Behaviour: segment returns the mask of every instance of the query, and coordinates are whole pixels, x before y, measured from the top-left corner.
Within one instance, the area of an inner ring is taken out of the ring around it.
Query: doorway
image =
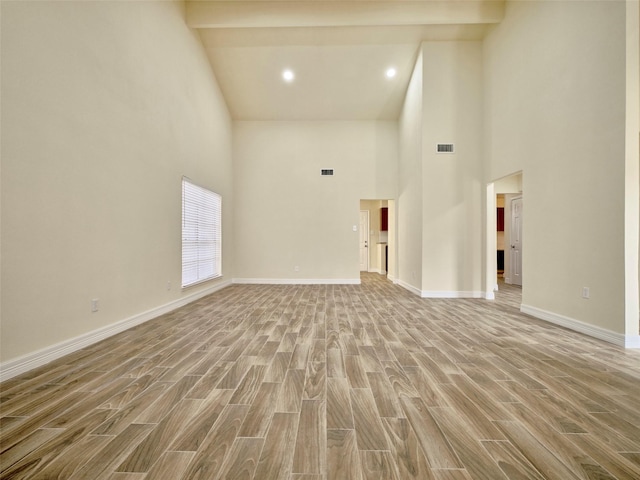
[[[366,273],[369,269],[369,210],[360,210],[359,231],[359,246],[360,272],[365,271]]]
[[[522,227],[523,201],[521,196],[511,199],[511,218],[510,241],[510,283],[514,285],[522,286]]]
[[[493,298],[493,293],[501,282],[521,287],[523,275],[522,257],[523,247],[522,225],[523,219],[523,176],[521,172],[497,180],[487,185],[487,251],[486,274],[487,298]]]
[[[361,223],[364,216],[363,212],[368,212],[368,227],[361,226],[359,235],[360,241],[360,270],[387,276],[388,280],[395,282],[396,262],[396,250],[395,201],[391,199],[360,199],[360,209]],[[367,249],[363,248],[365,239],[367,243]],[[364,253],[368,254],[367,259],[363,258]],[[365,261],[367,266],[365,271]]]

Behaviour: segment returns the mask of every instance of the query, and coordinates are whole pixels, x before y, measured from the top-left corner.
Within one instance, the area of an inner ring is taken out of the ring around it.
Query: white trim
[[[530,315],[534,317],[572,330],[625,348],[640,348],[640,336],[636,335],[630,335],[626,336],[622,334],[577,320],[566,316],[551,312],[531,306],[522,304],[520,308],[520,312]]]
[[[382,274],[386,273],[384,271],[378,268],[375,268],[371,269],[371,267],[368,271],[368,273],[373,273]]]
[[[626,335],[625,338],[625,343],[624,347],[628,349],[640,349],[640,335]]]
[[[485,298],[485,294],[480,291],[422,291],[420,295],[423,298]]]
[[[50,346],[15,359],[0,364],[0,382],[11,378],[51,362],[57,359],[98,342],[181,307],[228,286],[232,283],[227,281],[212,286],[200,291],[182,297],[169,303],[135,315],[126,319]]]
[[[272,278],[233,278],[233,284],[267,284],[300,285],[318,284],[322,285],[329,284],[356,284],[354,285],[362,284],[360,278],[344,279],[302,279],[298,278],[294,279]]]
[[[387,272],[387,279],[390,281],[395,284],[397,283],[395,278],[391,273]]]
[[[495,293],[492,291],[488,292],[485,292],[482,298],[483,298],[487,300],[495,300]]]
[[[396,283],[407,290],[419,296],[420,296],[421,292],[417,287],[415,287],[400,279],[396,280],[398,281],[394,280],[394,283]]]

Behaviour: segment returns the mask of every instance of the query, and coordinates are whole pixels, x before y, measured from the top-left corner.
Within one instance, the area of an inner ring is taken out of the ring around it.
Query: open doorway
[[[364,199],[360,201],[360,212],[368,212],[369,222],[369,228],[365,236],[367,240],[368,267],[367,271],[376,273],[387,276],[389,280],[394,281],[395,277],[395,247],[396,243],[395,234],[395,201],[391,199]],[[364,252],[361,244],[360,252],[361,256]],[[362,259],[359,264],[363,265]]]
[[[495,181],[487,187],[487,288],[494,284],[494,290],[497,290],[500,283],[522,287],[523,277],[522,262],[523,240],[522,235],[523,213],[523,177],[521,172]],[[487,292],[487,298],[492,298],[491,292]]]

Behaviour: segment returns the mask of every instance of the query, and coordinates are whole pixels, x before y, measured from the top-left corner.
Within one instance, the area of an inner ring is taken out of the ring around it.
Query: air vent
[[[450,143],[452,144],[437,144],[437,153],[454,153],[454,144]]]
[[[321,171],[321,175],[324,176],[333,176],[334,174],[334,170],[332,169],[322,169]]]

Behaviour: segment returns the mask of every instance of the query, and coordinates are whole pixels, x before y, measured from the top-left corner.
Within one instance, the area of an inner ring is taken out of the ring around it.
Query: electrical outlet
[[[99,309],[99,299],[96,298],[91,300],[91,312],[94,313],[98,311]]]
[[[582,298],[587,299],[589,299],[590,295],[590,291],[589,287],[583,287],[582,290]]]
[[[295,266],[294,269],[294,271],[298,272],[299,270],[299,266]]]
[[[166,287],[167,291],[170,291],[171,289],[171,281],[167,281],[167,283]]]

